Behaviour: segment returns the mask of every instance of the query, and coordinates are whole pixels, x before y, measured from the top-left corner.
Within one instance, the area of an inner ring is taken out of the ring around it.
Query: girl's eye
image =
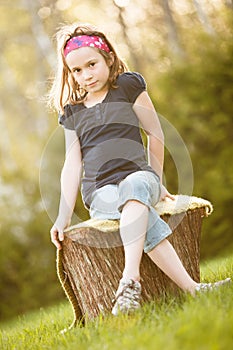
[[[90,63],[90,67],[94,67],[96,63],[95,62],[91,62],[93,63]]]
[[[76,73],[78,73],[82,70],[78,68],[77,68],[73,71]]]

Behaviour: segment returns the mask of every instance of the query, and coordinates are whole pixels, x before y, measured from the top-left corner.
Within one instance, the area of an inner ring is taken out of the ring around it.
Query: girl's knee
[[[130,174],[119,184],[119,209],[120,211],[127,201],[132,200],[138,201],[149,207],[155,205],[158,201],[160,194],[160,186],[158,180],[154,174],[146,171],[141,171]]]
[[[123,192],[128,194],[129,193],[133,195],[138,194],[143,194],[148,192],[149,190],[149,184],[145,177],[140,177],[134,174],[131,174],[124,180],[119,184],[119,193]]]
[[[149,210],[148,206],[146,204],[139,200],[135,199],[130,199],[128,200],[123,204],[122,208],[128,208],[130,207],[136,210],[138,210],[136,209],[140,207],[143,208],[147,208],[145,209]]]

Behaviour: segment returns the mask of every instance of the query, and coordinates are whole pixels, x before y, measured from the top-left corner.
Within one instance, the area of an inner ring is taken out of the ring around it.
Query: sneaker
[[[131,280],[127,282],[121,281],[118,289],[116,293],[116,298],[112,301],[115,302],[114,306],[112,310],[112,314],[116,316],[120,313],[128,314],[134,311],[140,307],[141,290],[141,286],[140,282],[136,281],[135,281],[131,279]]]
[[[221,280],[213,283],[199,283],[197,287],[195,289],[196,292],[202,292],[211,291],[220,287],[223,285],[224,285],[231,282],[231,278],[226,278],[225,280]]]

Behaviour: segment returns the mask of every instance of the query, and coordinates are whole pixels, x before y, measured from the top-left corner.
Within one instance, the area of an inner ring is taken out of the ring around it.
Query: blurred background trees
[[[160,115],[172,124],[184,141],[192,160],[194,179],[193,195],[209,199],[216,209],[210,218],[204,220],[202,244],[202,259],[227,254],[233,248],[232,235],[232,144],[233,57],[232,18],[233,2],[229,0],[192,0],[99,0],[76,1],[72,0],[16,0],[12,3],[6,0],[0,0],[1,73],[0,78],[0,124],[1,128],[0,147],[1,170],[0,175],[0,278],[1,282],[0,297],[1,302],[0,317],[4,319],[31,309],[53,303],[64,297],[56,276],[55,265],[55,250],[50,242],[49,231],[56,214],[59,197],[59,176],[64,157],[63,132],[57,125],[57,114],[46,108],[43,98],[48,90],[49,80],[56,65],[55,47],[53,39],[54,33],[61,24],[76,21],[96,24],[107,33],[130,68],[143,74],[147,80],[149,92]],[[167,149],[165,163],[166,185],[174,193],[178,192],[176,165]],[[79,197],[74,221],[87,219],[88,215],[82,205]]]

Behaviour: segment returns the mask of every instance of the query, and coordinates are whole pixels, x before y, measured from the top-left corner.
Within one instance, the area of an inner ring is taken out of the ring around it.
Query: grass
[[[175,350],[203,350],[224,350],[232,348],[233,340],[233,282],[231,284],[209,293],[202,294],[195,298],[185,295],[178,300],[171,297],[158,303],[154,302],[145,305],[131,317],[123,315],[116,317],[109,315],[104,318],[100,316],[87,324],[84,328],[77,327],[63,334],[60,331],[72,322],[72,311],[68,302],[22,316],[17,319],[1,325],[0,338],[0,349],[7,350],[41,350],[45,349],[58,350],[116,350],[122,349],[127,350],[152,350],[156,349]],[[233,255],[224,259],[219,259],[203,264],[201,269],[202,279],[211,281],[233,275]]]

